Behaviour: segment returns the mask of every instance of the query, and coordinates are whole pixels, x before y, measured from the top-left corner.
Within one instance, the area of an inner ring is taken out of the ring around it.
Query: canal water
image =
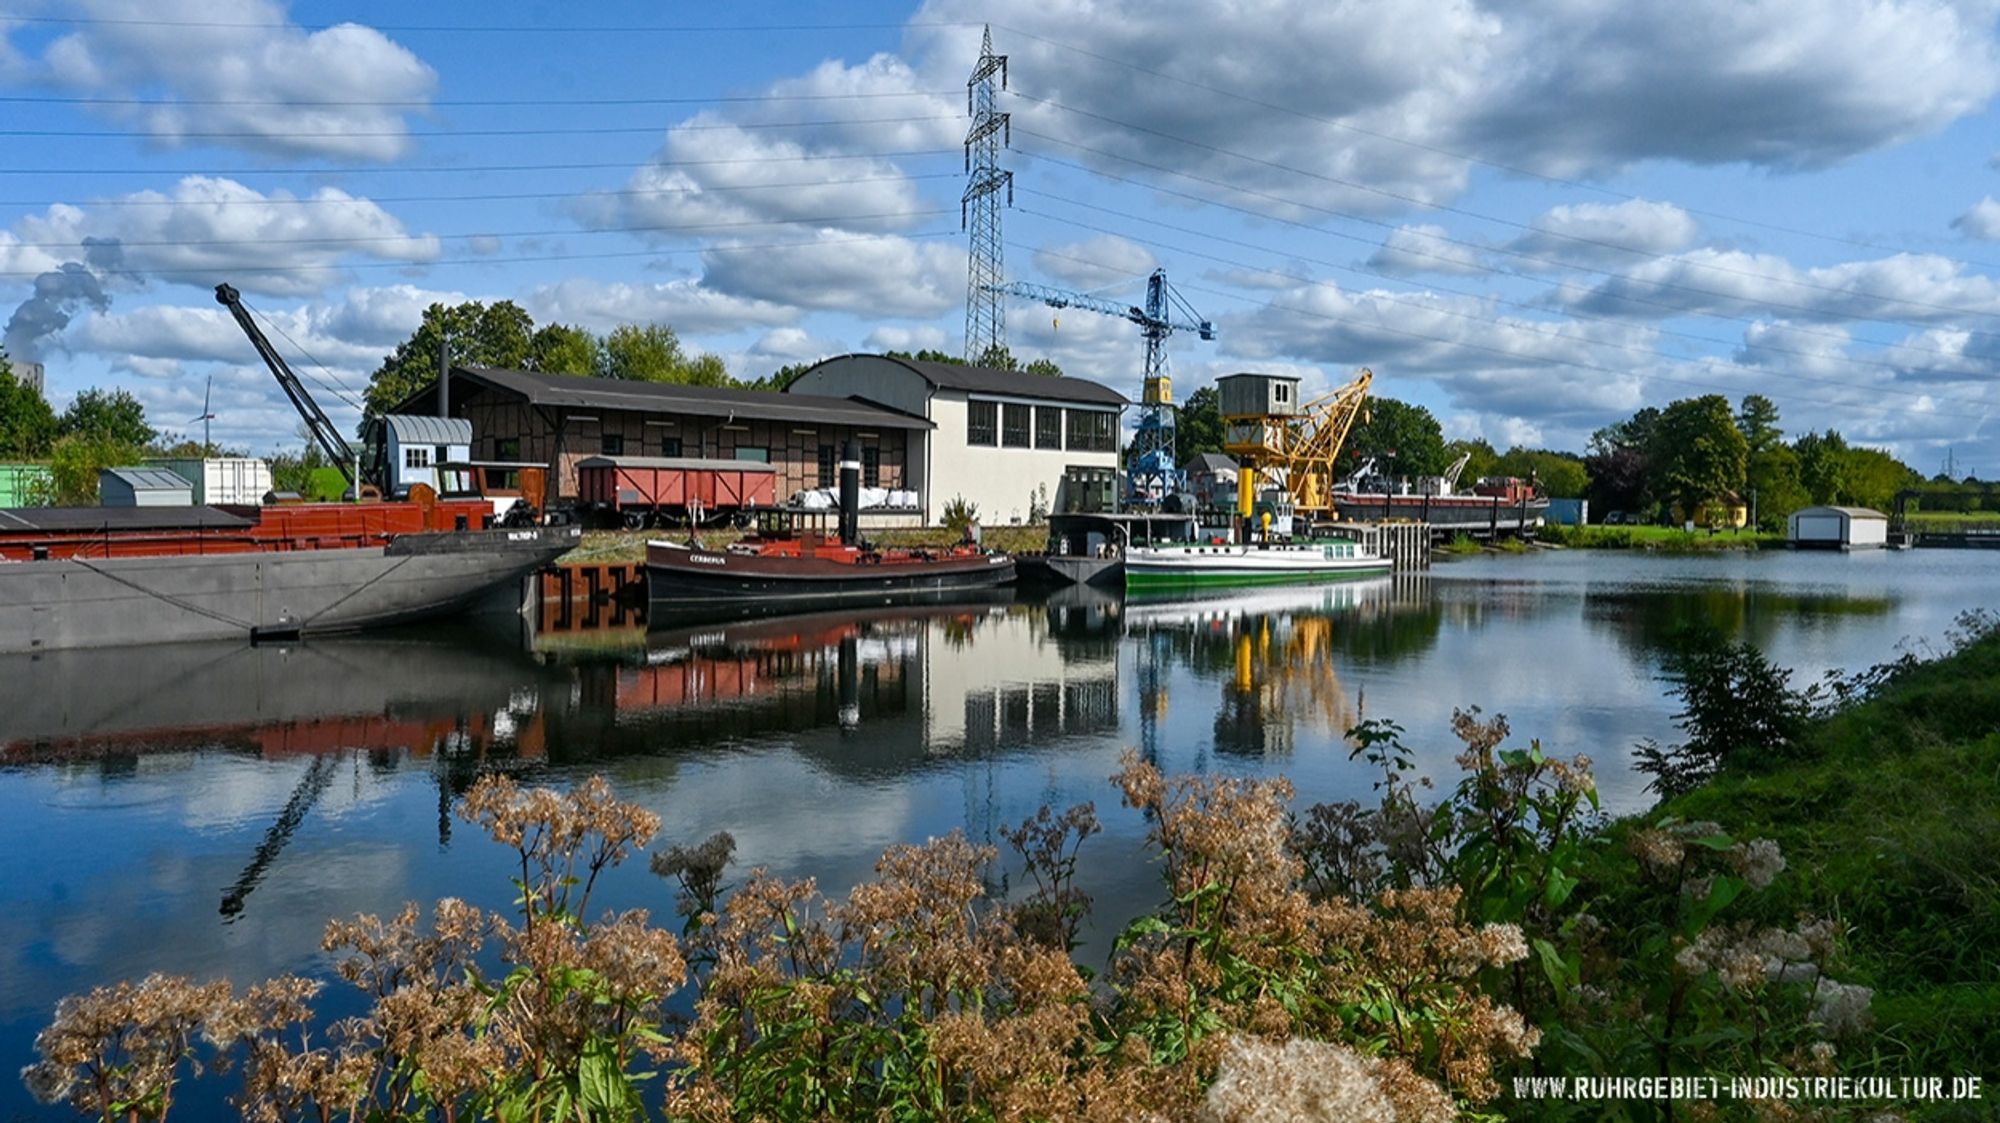
[[[1005,849],[999,831],[1044,806],[1095,800],[1106,831],[1087,845],[1085,886],[1098,901],[1087,955],[1102,959],[1111,932],[1156,900],[1140,817],[1119,807],[1108,778],[1129,746],[1172,772],[1291,776],[1304,802],[1369,796],[1372,773],[1349,759],[1342,732],[1366,716],[1400,722],[1423,770],[1450,782],[1454,706],[1507,714],[1518,742],[1594,757],[1608,808],[1638,811],[1649,801],[1627,762],[1634,743],[1676,735],[1659,668],[1677,629],[1698,621],[1759,645],[1803,682],[1939,644],[1960,611],[2000,603],[2000,557],[1982,551],[1661,557],[1576,551],[1455,561],[1418,576],[1175,602],[1080,593],[720,622],[549,615],[539,635],[508,618],[284,647],[174,646],[0,660],[0,1119],[49,1118],[12,1078],[60,995],[157,970],[249,981],[284,972],[326,973],[317,942],[326,919],[454,895],[497,909],[511,900],[505,855],[449,809],[483,769],[560,785],[597,772],[664,818],[662,845],[731,831],[740,861],[844,893],[888,845],[956,831]],[[606,907],[650,907],[671,923],[672,891],[636,861],[598,892]],[[1015,867],[1003,858],[990,876],[1003,889]]]

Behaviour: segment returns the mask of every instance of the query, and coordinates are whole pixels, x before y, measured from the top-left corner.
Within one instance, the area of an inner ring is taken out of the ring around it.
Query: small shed
[[[1235,508],[1237,490],[1238,466],[1234,459],[1222,453],[1203,453],[1189,459],[1184,468],[1188,481],[1189,491],[1194,495],[1198,508]]]
[[[1224,376],[1217,379],[1219,411],[1224,418],[1278,416],[1293,416],[1299,413],[1299,377],[1287,375],[1250,373],[1245,372]]]
[[[1876,548],[1886,546],[1888,519],[1884,513],[1867,508],[1836,506],[1813,506],[1797,510],[1788,517],[1789,544],[1797,548],[1839,549]]]
[[[193,505],[193,485],[180,475],[162,468],[142,467],[101,468],[99,476],[99,503],[106,507],[185,507]]]
[[[385,415],[387,473],[391,495],[402,496],[418,483],[436,489],[440,486],[435,465],[443,463],[465,463],[471,459],[472,425],[468,419],[411,414]]]

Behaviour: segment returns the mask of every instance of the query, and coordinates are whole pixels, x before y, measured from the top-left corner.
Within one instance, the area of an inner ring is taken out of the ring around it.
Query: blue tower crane
[[[990,287],[992,292],[1041,302],[1055,308],[1080,308],[1124,319],[1140,326],[1146,347],[1141,409],[1126,461],[1128,499],[1148,506],[1183,488],[1185,482],[1176,457],[1174,408],[1166,345],[1167,338],[1176,331],[1191,331],[1207,342],[1216,338],[1213,323],[1200,317],[1167,282],[1165,269],[1157,269],[1148,277],[1145,307],[1127,305],[1079,292],[1020,282]]]

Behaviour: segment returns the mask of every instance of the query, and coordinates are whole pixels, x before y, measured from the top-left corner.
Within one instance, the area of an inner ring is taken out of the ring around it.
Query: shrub
[[[945,527],[962,535],[969,526],[978,521],[978,509],[976,504],[965,499],[961,496],[954,496],[942,509],[942,522]]]
[[[1789,685],[1791,672],[1773,663],[1748,642],[1728,642],[1709,632],[1686,634],[1679,648],[1668,658],[1665,676],[1682,705],[1674,721],[1689,736],[1685,742],[1664,750],[1650,740],[1637,749],[1637,769],[1654,777],[1647,789],[1666,797],[1692,790],[1731,761],[1779,758],[1796,754],[1818,693],[1794,691]]]

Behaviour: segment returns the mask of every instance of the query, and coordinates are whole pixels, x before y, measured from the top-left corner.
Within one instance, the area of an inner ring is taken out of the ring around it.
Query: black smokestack
[[[123,262],[122,246],[116,239],[84,238],[85,262],[68,262],[35,278],[31,295],[14,311],[4,330],[4,345],[10,356],[31,361],[42,357],[42,341],[66,328],[75,314],[86,305],[101,312],[108,310],[110,300],[96,272],[115,269]]]
[[[840,496],[839,533],[842,544],[849,546],[857,544],[861,456],[859,441],[851,438],[844,445],[843,456],[839,466]]]

